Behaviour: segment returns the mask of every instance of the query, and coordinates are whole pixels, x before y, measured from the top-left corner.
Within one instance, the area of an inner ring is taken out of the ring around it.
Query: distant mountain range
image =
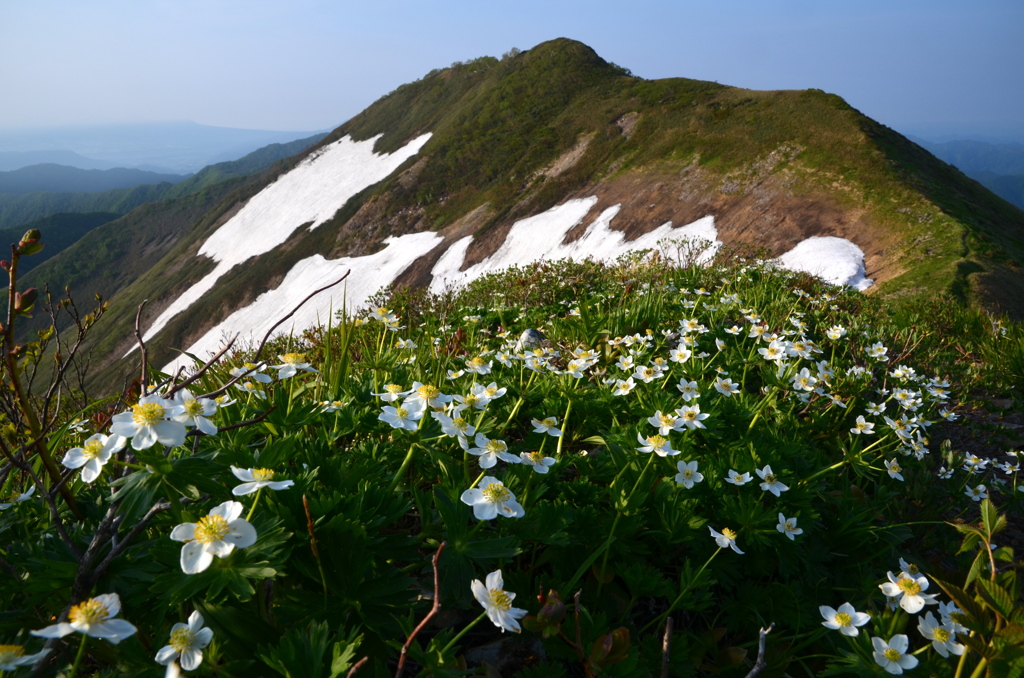
[[[0,172],[0,194],[19,194],[43,191],[52,192],[97,192],[120,188],[128,188],[139,185],[148,185],[166,182],[173,184],[185,180],[190,175],[176,174],[161,174],[135,169],[118,168],[86,170],[58,164],[47,163],[23,167],[13,171]]]
[[[285,143],[315,135],[317,131],[295,132],[239,129],[210,126],[189,122],[165,122],[94,126],[17,129],[0,129],[0,170],[11,170],[33,164],[56,163],[86,169],[134,168],[161,173],[189,174],[209,165],[238,158],[270,144]]]
[[[975,140],[957,140],[942,142],[934,142],[913,138],[913,140],[943,160],[956,167],[966,174],[1016,206],[1024,209],[1024,144],[1016,143],[993,143]]]

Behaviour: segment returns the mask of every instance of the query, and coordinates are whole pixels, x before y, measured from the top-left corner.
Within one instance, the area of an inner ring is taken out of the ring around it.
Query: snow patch
[[[540,260],[570,259],[580,261],[587,259],[610,261],[629,251],[658,248],[661,240],[677,240],[685,252],[688,243],[701,249],[693,254],[696,263],[703,263],[713,257],[722,243],[718,241],[713,216],[705,217],[691,224],[677,228],[668,222],[632,241],[626,241],[624,233],[611,229],[611,222],[622,207],[618,204],[604,210],[577,240],[567,243],[562,242],[569,230],[580,224],[599,199],[592,197],[568,201],[545,212],[516,222],[511,228],[504,242],[492,256],[461,271],[472,236],[465,237],[453,244],[439,259],[431,271],[433,278],[429,291],[439,292],[449,285],[460,285],[483,274]]]
[[[236,311],[188,348],[188,352],[200,357],[208,357],[220,349],[226,340],[238,333],[244,343],[257,343],[273,325],[312,291],[338,279],[350,268],[352,273],[342,284],[318,294],[303,305],[278,331],[285,334],[298,333],[308,328],[327,323],[330,312],[341,310],[344,305],[349,310],[361,307],[374,292],[393,281],[418,258],[438,245],[444,239],[431,231],[386,238],[386,248],[372,255],[328,260],[319,254],[297,262],[276,289],[265,292],[249,305]],[[164,372],[173,373],[181,366],[192,366],[192,360],[182,356],[162,368]]]
[[[790,270],[809,273],[837,285],[847,285],[861,291],[871,286],[873,281],[865,277],[864,254],[860,248],[850,241],[843,238],[829,236],[821,237],[815,236],[802,241],[791,250],[774,260],[781,267]]]
[[[385,178],[409,158],[415,155],[430,138],[429,132],[417,138],[391,155],[373,153],[373,146],[380,135],[359,143],[347,136],[313,153],[250,199],[242,209],[208,238],[197,254],[213,259],[217,264],[215,269],[177,298],[152,324],[144,335],[145,340],[152,338],[174,317],[185,310],[213,288],[218,279],[235,266],[274,249],[285,242],[304,223],[312,230],[330,219],[354,195]]]

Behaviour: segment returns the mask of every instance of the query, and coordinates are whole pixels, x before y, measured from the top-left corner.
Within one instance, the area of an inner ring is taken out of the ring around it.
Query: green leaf
[[[967,617],[964,624],[987,635],[991,633],[992,621],[990,617],[971,595],[967,594],[963,589],[932,576],[932,578],[954,601]],[[957,638],[963,638],[962,634]]]
[[[1014,605],[1013,600],[1009,594],[1001,587],[997,583],[983,579],[979,579],[975,587],[978,593],[989,606],[1000,614],[1004,619],[1008,619],[1012,617],[1014,612]]]

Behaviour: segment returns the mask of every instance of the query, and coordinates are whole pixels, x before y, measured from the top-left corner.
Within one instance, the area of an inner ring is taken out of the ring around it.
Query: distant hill
[[[229,178],[247,175],[260,170],[283,158],[302,151],[321,139],[323,134],[282,144],[271,144],[236,160],[206,167],[184,181],[112,189],[96,193],[78,192],[38,192],[19,194],[0,194],[0,228],[16,227],[51,214],[62,213],[113,212],[121,216],[145,203],[183,196]]]
[[[101,170],[86,170],[58,164],[47,163],[30,166],[7,172],[0,172],[0,193],[17,194],[36,192],[100,192],[118,188],[128,188],[139,185],[150,185],[165,182],[173,184],[185,180],[190,175],[168,174],[160,174],[136,169],[116,168]]]
[[[10,171],[33,165],[52,163],[82,169],[111,169],[117,167],[116,163],[86,157],[72,151],[60,150],[47,150],[45,151],[0,151],[0,171]]]
[[[983,172],[988,172],[999,175],[1024,175],[1024,144],[1016,143],[1003,143],[997,144],[972,140],[958,140],[939,143],[913,138],[914,141],[941,159],[967,174]]]

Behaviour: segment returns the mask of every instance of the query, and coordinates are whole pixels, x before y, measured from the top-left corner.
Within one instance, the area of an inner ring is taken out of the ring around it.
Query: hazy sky
[[[513,46],[525,49],[545,40],[564,36],[585,42],[606,58],[645,78],[688,77],[755,89],[789,89],[815,87],[839,94],[861,111],[903,132],[934,136],[957,131],[1024,139],[1024,3],[1019,0],[754,0],[579,1],[315,0],[0,0],[0,127],[180,120],[219,126],[301,131],[334,128],[400,84],[419,78],[433,68],[484,55],[499,56]]]

